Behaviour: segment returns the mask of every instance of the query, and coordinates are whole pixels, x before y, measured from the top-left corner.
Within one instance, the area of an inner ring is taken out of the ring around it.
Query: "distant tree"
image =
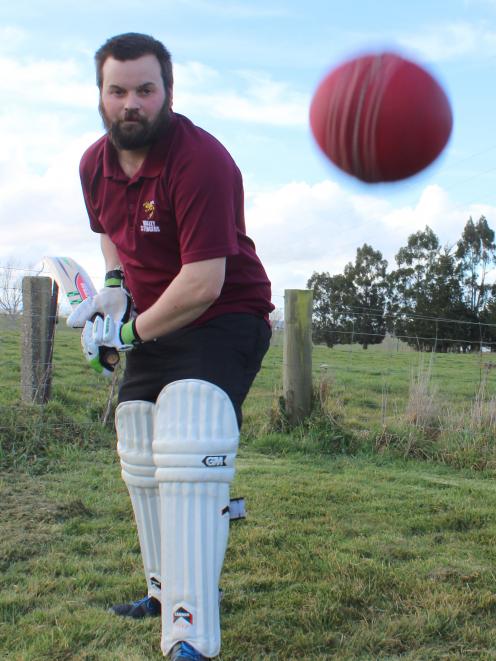
[[[461,238],[458,242],[456,250],[457,270],[463,290],[463,299],[467,312],[467,318],[473,322],[467,329],[467,338],[471,341],[472,347],[478,349],[484,341],[489,341],[492,334],[487,332],[485,327],[481,325],[483,319],[488,317],[487,307],[494,290],[492,285],[487,282],[488,273],[496,265],[496,252],[495,233],[489,226],[485,217],[481,216],[475,224],[471,216],[465,226]]]
[[[381,252],[374,250],[369,244],[365,244],[357,249],[355,262],[347,265],[344,270],[344,275],[350,295],[353,315],[353,329],[354,341],[360,344],[366,350],[369,345],[381,343],[385,337],[386,331],[385,311],[389,292],[389,282],[387,276],[387,261],[383,259]]]
[[[466,350],[469,345],[467,341],[467,329],[471,324],[464,323],[471,320],[463,301],[463,292],[456,266],[456,261],[453,250],[448,247],[444,247],[438,251],[436,260],[432,265],[426,285],[426,295],[423,302],[425,307],[424,311],[435,319],[435,342],[429,347],[441,352],[453,351],[461,349]]]
[[[360,343],[365,350],[370,344],[381,343],[386,333],[385,316],[385,307],[388,293],[387,262],[379,251],[375,251],[370,245],[366,244],[357,249],[355,262],[347,264],[343,274],[331,275],[326,272],[313,274],[306,286],[313,291],[313,338],[315,343],[324,343],[331,347],[337,344]]]
[[[317,344],[325,343],[329,348],[339,344],[345,344],[349,342],[352,334],[353,326],[353,320],[351,311],[352,295],[349,284],[344,275],[340,274],[332,276],[326,272],[319,273],[315,271],[307,283],[307,288],[313,290],[313,316],[312,321],[313,341]]]
[[[432,337],[432,330],[429,324],[425,324],[422,318],[429,314],[427,299],[426,284],[431,275],[440,248],[438,238],[430,228],[426,227],[424,231],[420,231],[409,236],[406,246],[400,248],[395,258],[398,268],[389,274],[391,293],[388,318],[388,329],[410,345],[422,350],[432,345],[427,337]]]
[[[22,306],[22,268],[13,260],[8,260],[6,264],[0,267],[0,313],[14,317],[19,314]]]
[[[490,294],[486,305],[480,316],[480,334],[482,343],[490,347],[492,352],[496,352],[496,283],[491,286]]]
[[[485,217],[481,216],[475,225],[471,217],[466,224],[461,238],[457,244],[456,254],[458,271],[461,277],[464,290],[464,299],[469,310],[476,316],[480,313],[488,299],[492,287],[486,283],[488,272],[496,263],[496,248],[494,231],[489,227]]]
[[[374,343],[381,342],[387,330],[418,350],[448,351],[477,349],[484,343],[496,347],[496,284],[488,283],[489,272],[496,266],[496,247],[495,234],[489,226],[485,217],[481,216],[477,224],[470,218],[465,227],[461,238],[454,247],[441,246],[437,235],[428,227],[409,236],[406,245],[400,248],[395,258],[396,268],[388,274],[387,263],[380,252],[365,244],[357,250],[355,262],[347,264],[343,274],[331,276],[327,273],[314,273],[306,285],[314,291],[314,340],[332,346],[339,343],[358,342],[365,348]]]
[[[460,274],[458,244],[456,250],[448,247],[441,247],[438,238],[430,228],[426,227],[424,231],[420,231],[410,236],[406,246],[400,249],[396,257],[398,268],[390,274],[392,293],[389,314],[388,327],[390,331],[401,337],[411,346],[421,350],[449,351],[470,348],[473,325],[469,323],[476,319],[465,303],[464,289]]]

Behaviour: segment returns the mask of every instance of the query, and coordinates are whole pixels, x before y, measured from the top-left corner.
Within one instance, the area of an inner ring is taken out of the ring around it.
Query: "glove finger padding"
[[[123,342],[121,335],[121,330],[123,326],[122,322],[116,321],[108,314],[103,320],[101,316],[97,316],[93,321],[92,330],[92,343],[98,346],[113,347],[119,352],[128,351],[133,348],[133,344],[127,344]]]
[[[114,320],[124,322],[128,321],[130,317],[132,302],[129,292],[122,286],[120,287],[105,287],[97,294],[82,301],[71,313],[67,320],[67,325],[74,328],[81,327],[97,313],[103,316],[110,315]]]
[[[104,344],[104,320],[102,316],[98,315],[92,322],[87,322],[87,324],[91,323],[91,341],[93,345],[98,346]]]
[[[81,302],[71,313],[67,319],[67,325],[72,328],[80,328],[84,326],[86,322],[92,318],[96,312],[95,303],[97,296],[90,297]]]
[[[122,344],[119,336],[119,332],[121,324],[116,323],[110,314],[103,318],[99,316],[94,320],[92,337],[95,344],[100,345],[114,346],[119,349]]]
[[[83,352],[91,367],[97,372],[106,376],[111,376],[114,370],[114,366],[106,363],[103,354],[107,347],[98,345],[94,340],[94,326],[97,321],[104,322],[100,317],[96,317],[95,321],[87,321],[84,326],[81,338],[81,343]]]

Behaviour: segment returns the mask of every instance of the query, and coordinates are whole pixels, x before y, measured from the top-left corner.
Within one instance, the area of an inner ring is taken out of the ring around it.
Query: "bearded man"
[[[211,135],[172,110],[173,75],[170,54],[162,43],[147,35],[130,33],[110,38],[95,54],[100,113],[107,133],[82,156],[80,171],[84,198],[92,230],[99,233],[106,270],[105,286],[96,296],[83,302],[70,316],[69,325],[84,328],[82,338],[85,355],[96,370],[107,373],[112,370],[101,347],[113,347],[127,356],[116,413],[117,447],[136,520],[148,590],[144,599],[110,608],[116,615],[137,618],[162,614],[162,652],[174,661],[199,661],[216,656],[220,649],[219,597],[218,585],[228,538],[229,493],[242,418],[241,407],[268,348],[271,332],[267,317],[273,308],[269,281],[245,228],[242,176],[227,150]]]

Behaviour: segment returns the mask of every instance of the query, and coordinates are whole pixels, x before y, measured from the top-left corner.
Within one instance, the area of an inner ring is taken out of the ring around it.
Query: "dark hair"
[[[109,56],[120,61],[135,60],[145,55],[155,55],[159,62],[165,89],[168,94],[172,90],[173,82],[173,78],[171,56],[169,52],[161,42],[148,35],[137,33],[126,33],[109,38],[95,53],[96,75],[96,82],[101,91],[103,80],[102,72],[103,64]]]

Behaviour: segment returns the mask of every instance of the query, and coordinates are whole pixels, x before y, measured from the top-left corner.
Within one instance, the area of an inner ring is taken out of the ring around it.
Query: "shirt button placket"
[[[128,216],[129,225],[135,225],[135,219],[137,203],[137,191],[136,186],[128,186],[127,191]]]

